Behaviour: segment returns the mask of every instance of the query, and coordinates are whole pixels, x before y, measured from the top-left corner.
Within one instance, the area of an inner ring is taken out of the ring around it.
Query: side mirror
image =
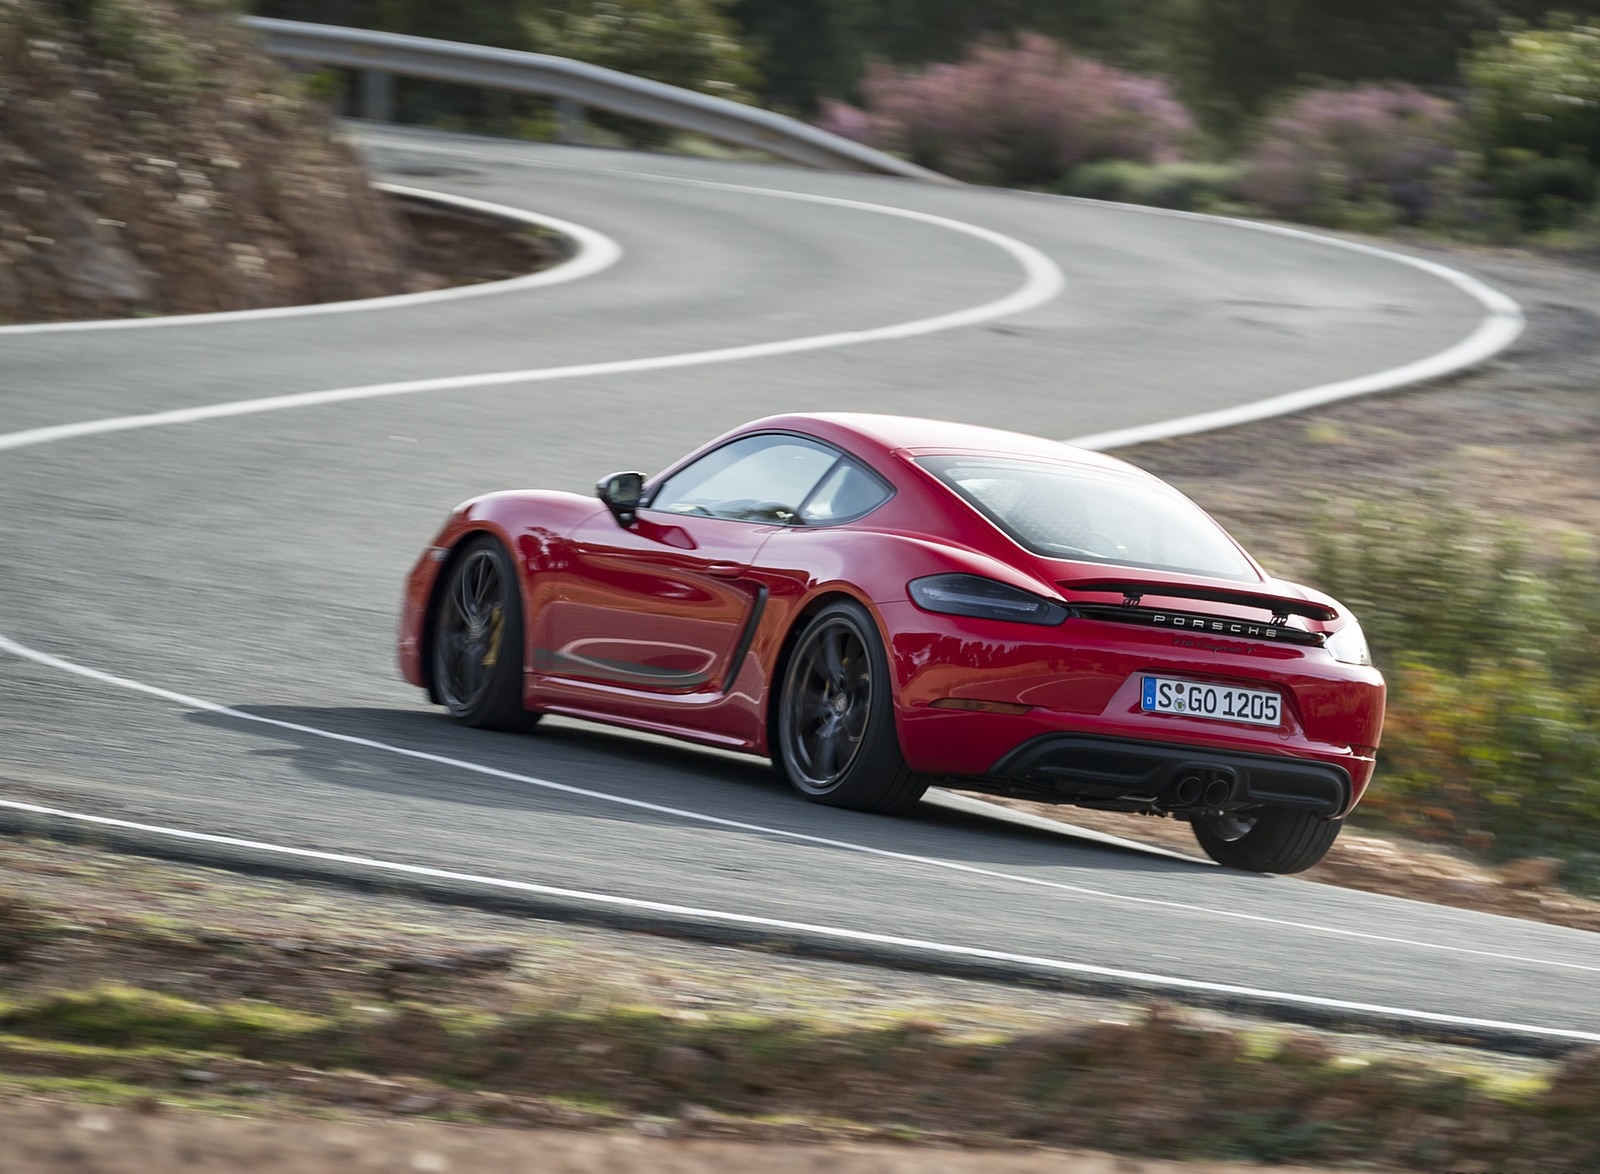
[[[631,527],[643,499],[644,475],[638,472],[621,472],[605,477],[597,484],[596,491],[598,497],[610,510],[619,525],[625,528]]]

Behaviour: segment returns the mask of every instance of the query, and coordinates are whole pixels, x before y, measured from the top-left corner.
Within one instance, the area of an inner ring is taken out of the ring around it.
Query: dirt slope
[[[334,133],[329,115],[301,86],[257,52],[224,0],[0,0],[0,322],[215,311],[400,293],[407,285],[407,245],[387,200],[370,189],[364,167]]]

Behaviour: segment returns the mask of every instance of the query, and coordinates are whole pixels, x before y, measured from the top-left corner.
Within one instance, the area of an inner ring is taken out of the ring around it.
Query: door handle
[[[714,577],[731,579],[740,577],[746,569],[744,564],[733,562],[711,562],[707,568],[708,573]]]

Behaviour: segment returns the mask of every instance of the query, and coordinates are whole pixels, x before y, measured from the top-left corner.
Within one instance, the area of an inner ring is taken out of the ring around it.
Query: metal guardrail
[[[555,97],[562,141],[580,141],[585,106],[645,120],[740,146],[759,149],[792,161],[823,169],[861,171],[949,183],[956,181],[885,153],[772,112],[566,58],[368,30],[247,16],[241,22],[260,33],[268,55],[295,62],[360,71],[362,116],[377,121],[393,121],[393,78],[399,75]]]

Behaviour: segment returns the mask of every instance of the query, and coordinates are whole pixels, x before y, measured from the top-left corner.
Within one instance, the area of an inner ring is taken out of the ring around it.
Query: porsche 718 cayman
[[[1214,520],[1161,480],[1108,456],[1022,435],[951,423],[868,415],[789,415],[757,421],[717,438],[653,478],[626,472],[603,479],[597,499],[554,490],[490,493],[459,506],[410,573],[398,648],[403,674],[467,725],[518,728],[545,713],[570,715],[771,757],[804,797],[867,811],[906,812],[935,780],[971,790],[1188,820],[1202,848],[1220,864],[1257,871],[1298,872],[1322,858],[1370,779],[1383,719],[1384,687],[1355,618],[1326,594],[1269,576]]]

